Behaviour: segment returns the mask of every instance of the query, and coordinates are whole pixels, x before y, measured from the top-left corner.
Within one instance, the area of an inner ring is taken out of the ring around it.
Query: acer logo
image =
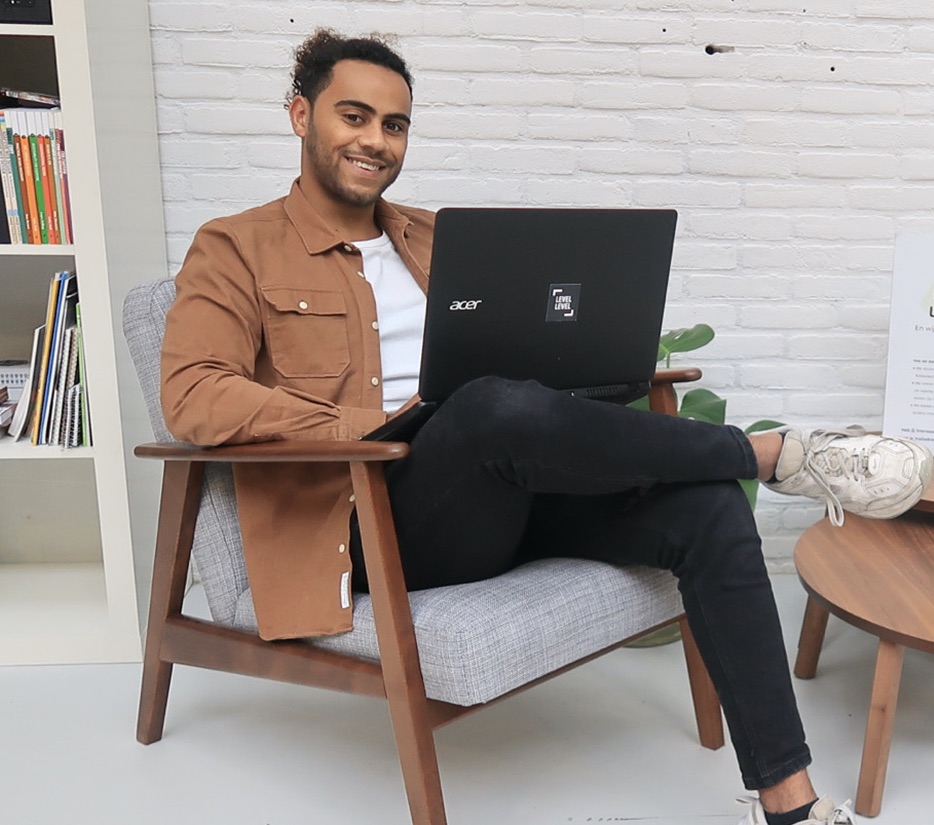
[[[482,302],[482,299],[476,300],[453,301],[448,310],[455,311],[469,311],[476,310]]]

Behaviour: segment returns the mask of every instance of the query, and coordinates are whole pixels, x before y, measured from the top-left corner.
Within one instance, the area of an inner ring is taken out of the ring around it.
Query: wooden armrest
[[[699,380],[702,376],[701,370],[696,368],[686,368],[675,370],[666,369],[657,371],[652,379],[648,397],[650,409],[654,411],[670,415],[677,415],[677,400],[673,384]]]
[[[686,368],[682,369],[661,369],[656,371],[651,381],[652,386],[658,386],[666,384],[681,383],[699,380],[702,376],[701,370],[697,368]]]
[[[201,447],[183,442],[149,443],[137,446],[134,450],[136,457],[157,459],[165,461],[207,462],[254,462],[259,463],[310,462],[379,462],[400,459],[409,453],[409,445],[401,442],[285,440],[216,447]]]

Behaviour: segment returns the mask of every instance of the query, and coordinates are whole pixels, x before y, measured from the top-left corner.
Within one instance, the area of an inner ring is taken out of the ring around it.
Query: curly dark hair
[[[290,102],[295,96],[303,96],[312,103],[324,88],[330,83],[334,65],[341,60],[361,60],[387,68],[399,74],[406,82],[411,93],[413,85],[413,79],[404,60],[390,47],[382,36],[373,35],[363,38],[347,38],[330,29],[323,28],[317,30],[295,49],[295,63],[292,73],[292,88],[287,98]]]

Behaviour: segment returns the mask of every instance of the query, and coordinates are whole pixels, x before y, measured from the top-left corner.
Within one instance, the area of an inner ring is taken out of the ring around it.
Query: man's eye
[[[405,132],[405,125],[395,122],[390,122],[386,124],[386,129],[392,132],[401,134]]]
[[[362,122],[362,118],[360,115],[353,113],[348,113],[344,115],[346,120],[352,123],[358,123]]]

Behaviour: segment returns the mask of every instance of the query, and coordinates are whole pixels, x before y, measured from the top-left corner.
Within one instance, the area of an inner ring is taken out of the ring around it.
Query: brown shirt
[[[204,446],[284,439],[356,439],[384,421],[381,366],[374,294],[363,276],[362,255],[352,242],[329,228],[295,183],[287,197],[234,216],[211,221],[199,230],[176,278],[177,298],[169,311],[162,355],[162,405],[167,426],[176,438]],[[267,639],[331,634],[351,629],[349,518],[353,506],[348,468],[330,465],[237,465],[234,476],[246,565],[261,636]],[[421,288],[427,291],[434,213],[378,202],[375,217]]]

